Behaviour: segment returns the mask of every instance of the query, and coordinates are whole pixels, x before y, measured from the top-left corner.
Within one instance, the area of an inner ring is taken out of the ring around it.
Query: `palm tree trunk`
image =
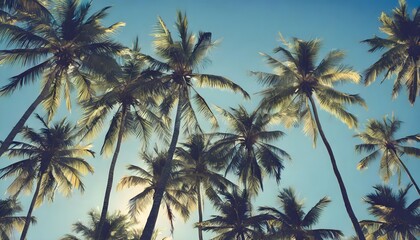
[[[33,196],[28,212],[25,220],[25,224],[21,235],[20,240],[25,240],[30,224],[32,216],[32,212],[34,208],[39,192],[42,180],[44,174],[41,174],[41,175],[38,180],[34,195]]]
[[[202,205],[201,188],[201,184],[199,179],[197,177],[197,191],[198,209],[199,219],[198,224],[199,222],[198,229],[199,240],[203,240],[202,226],[200,225],[203,221],[203,212]]]
[[[399,158],[395,150],[393,150],[393,151],[399,162],[403,168],[406,172],[415,188],[419,195],[420,195],[420,190],[418,186],[408,169],[401,159]]]
[[[334,173],[337,179],[341,192],[342,198],[343,198],[346,210],[350,218],[359,240],[365,240],[363,232],[353,211],[350,201],[348,197],[347,191],[337,165],[334,154],[330,145],[322,129],[319,119],[316,106],[313,99],[310,94],[308,97],[311,103],[312,108],[315,118],[317,126],[319,132],[323,142],[329,154]]]
[[[47,94],[51,84],[51,81],[48,81],[41,92],[33,102],[24,113],[23,115],[16,124],[11,131],[7,136],[3,142],[0,147],[0,158],[8,149],[8,148],[13,141],[16,136],[21,130],[24,125],[30,116],[35,110],[40,103],[45,99],[46,95]]]
[[[172,161],[178,140],[180,131],[182,110],[185,100],[182,94],[182,91],[180,90],[178,99],[178,104],[176,113],[174,126],[174,130],[171,141],[168,151],[167,159],[160,178],[157,184],[153,197],[153,201],[152,208],[150,212],[141,237],[140,240],[151,240],[152,235],[154,230],[160,207],[166,185],[169,179],[172,165]]]
[[[125,120],[127,112],[127,108],[124,104],[122,108],[121,119],[116,146],[111,163],[109,171],[106,189],[104,199],[103,205],[101,213],[100,220],[98,224],[97,235],[97,240],[101,240],[101,236],[103,227],[106,220],[106,218],[108,210],[110,198],[113,182],[114,171],[121,146],[124,129]]]

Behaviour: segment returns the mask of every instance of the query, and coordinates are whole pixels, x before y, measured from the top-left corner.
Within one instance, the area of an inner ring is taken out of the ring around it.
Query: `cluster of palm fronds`
[[[10,78],[10,82],[0,88],[0,95],[7,95],[32,82],[40,82],[41,92],[1,144],[0,153],[20,160],[0,170],[0,178],[15,177],[8,189],[11,198],[0,202],[0,233],[2,239],[8,239],[16,228],[22,228],[21,240],[26,238],[31,223],[35,222],[32,211],[46,199],[52,201],[57,190],[68,197],[74,188],[85,191],[81,176],[94,171],[83,157],[95,155],[90,146],[81,144],[93,138],[105,128],[106,132],[100,153],[112,155],[101,213],[89,212],[91,226],[76,222],[73,230],[87,239],[133,239],[150,240],[153,236],[156,222],[161,206],[165,209],[173,229],[174,210],[187,220],[193,207],[198,206],[199,220],[197,224],[199,239],[203,239],[203,231],[215,231],[218,235],[213,239],[339,239],[344,235],[337,229],[314,229],[322,211],[331,201],[325,196],[306,213],[292,188],[286,188],[278,195],[280,208],[261,206],[258,214],[253,214],[251,200],[262,190],[264,177],[274,177],[279,184],[285,160],[291,160],[288,152],[272,144],[285,134],[280,130],[270,130],[272,125],[279,122],[286,126],[302,125],[303,131],[312,138],[314,147],[319,135],[328,152],[347,212],[359,239],[414,239],[420,234],[420,198],[407,206],[406,195],[412,184],[420,195],[420,190],[413,177],[401,158],[404,154],[420,158],[420,148],[404,145],[408,142],[420,142],[420,133],[396,139],[401,122],[395,118],[369,121],[365,131],[356,135],[364,142],[356,146],[356,151],[370,153],[360,161],[358,168],[364,168],[377,158],[381,157],[380,174],[386,182],[395,171],[400,177],[403,169],[412,183],[395,195],[388,186],[375,185],[375,192],[363,199],[370,205],[369,212],[378,219],[359,221],[354,213],[331,146],[324,133],[318,114],[318,108],[326,110],[351,128],[358,126],[357,118],[345,108],[355,104],[367,107],[361,96],[335,90],[337,84],[345,82],[359,83],[361,77],[355,70],[341,64],[345,54],[339,50],[330,51],[319,62],[320,40],[282,39],[283,45],[274,49],[279,58],[262,53],[273,72],[251,72],[266,88],[260,92],[262,99],[256,110],[248,111],[244,106],[228,109],[217,109],[229,127],[228,131],[205,133],[196,114],[201,114],[215,128],[219,126],[216,115],[197,88],[206,87],[231,90],[249,98],[249,94],[234,82],[222,76],[200,73],[196,70],[207,60],[207,54],[216,44],[210,32],[191,33],[188,29],[188,22],[185,14],[178,12],[175,26],[179,39],[175,39],[160,17],[153,34],[156,58],[142,53],[137,39],[130,49],[112,40],[112,33],[124,24],[118,23],[103,27],[102,22],[108,12],[108,7],[90,14],[92,1],[81,3],[77,0],[15,0],[1,1],[0,28],[1,39],[9,48],[0,50],[0,64],[21,64],[26,70]],[[380,18],[386,38],[375,37],[364,41],[372,47],[369,51],[388,50],[365,73],[365,84],[371,84],[382,72],[386,79],[397,74],[392,94],[395,98],[403,85],[407,86],[409,101],[413,105],[419,93],[420,49],[420,9],[416,8],[411,18],[402,0],[391,16],[383,13]],[[139,137],[143,146],[141,157],[147,168],[134,165],[128,167],[135,175],[122,177],[117,189],[139,186],[143,189],[129,200],[130,215],[108,214],[115,169],[122,143],[130,134]],[[77,90],[76,99],[85,113],[75,126],[65,119],[50,125],[63,97],[69,110],[72,98],[71,89]],[[23,192],[31,192],[34,184],[36,188],[26,217],[15,217],[14,213],[21,210],[16,198]],[[36,115],[43,127],[38,131],[24,125],[40,104],[47,112],[46,118]],[[207,220],[203,219],[203,195],[207,196],[220,213]],[[150,205],[151,209],[142,232],[135,228],[137,218]],[[146,150],[152,136],[158,136],[163,149],[156,149],[150,154]],[[237,185],[226,178],[227,173],[238,178]],[[181,135],[188,139],[183,143],[177,142]],[[67,235],[62,239],[79,239],[72,235]],[[15,140],[18,133],[22,140]]]

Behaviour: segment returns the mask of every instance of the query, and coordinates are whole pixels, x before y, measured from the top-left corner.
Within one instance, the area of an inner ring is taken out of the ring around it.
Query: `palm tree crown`
[[[219,234],[211,240],[236,240],[257,239],[261,239],[262,233],[263,218],[260,216],[252,216],[252,207],[247,190],[240,191],[235,189],[231,192],[226,191],[221,193],[225,200],[213,202],[215,207],[220,213],[220,215],[212,215],[212,218],[201,223],[202,229],[205,231],[213,231]]]
[[[384,116],[383,121],[374,120],[374,119],[368,121],[365,132],[354,135],[361,139],[364,143],[356,145],[355,148],[357,152],[366,152],[370,154],[363,158],[357,165],[358,169],[363,169],[380,156],[380,164],[379,173],[383,180],[387,182],[396,170],[397,173],[400,180],[401,177],[401,167],[405,170],[413,184],[414,184],[417,191],[420,195],[420,190],[408,169],[399,157],[405,154],[420,158],[420,149],[418,148],[404,145],[408,142],[413,141],[420,142],[420,134],[412,135],[400,138],[396,138],[395,135],[400,128],[402,122],[397,119],[394,116],[390,119]]]
[[[266,174],[273,175],[278,183],[280,181],[281,171],[284,167],[282,163],[283,159],[291,159],[289,155],[283,150],[271,144],[271,142],[277,140],[285,134],[280,131],[271,131],[268,129],[274,118],[270,114],[266,113],[260,108],[248,113],[242,105],[236,109],[232,108],[230,112],[225,110],[219,110],[225,118],[231,129],[231,133],[216,133],[216,135],[223,137],[213,145],[215,149],[221,148],[225,154],[225,158],[228,162],[226,169],[226,173],[233,171],[238,174],[241,181],[252,194],[256,194],[261,186],[263,189],[263,176]]]
[[[22,211],[21,205],[16,198],[8,198],[4,200],[0,200],[0,239],[7,240],[12,239],[13,230],[22,229],[25,223],[25,216],[15,216],[15,214]],[[36,221],[34,217],[32,217],[31,220],[32,223],[35,223]]]
[[[20,64],[24,67],[29,67],[19,74],[10,78],[10,82],[0,88],[0,95],[7,95],[24,86],[41,79],[41,92],[24,114],[6,138],[0,148],[0,156],[4,153],[12,141],[39,104],[43,103],[48,113],[49,122],[58,108],[63,94],[68,108],[71,108],[71,96],[70,89],[75,88],[78,92],[77,97],[79,101],[90,99],[94,92],[89,76],[89,72],[98,72],[105,71],[103,66],[109,62],[110,56],[123,49],[120,45],[110,40],[110,34],[123,23],[117,23],[107,27],[102,26],[101,22],[107,14],[108,6],[90,15],[91,2],[81,3],[77,0],[69,0],[67,1],[49,1],[48,9],[50,14],[29,14],[25,12],[17,11],[17,17],[19,24],[4,22],[0,23],[0,33],[7,46],[14,47],[9,49],[0,50],[1,63]]]
[[[23,159],[6,167],[0,169],[0,180],[6,177],[17,176],[8,188],[8,192],[15,197],[22,192],[31,192],[34,182],[37,182],[34,194],[30,205],[22,235],[20,240],[24,240],[28,229],[32,211],[35,206],[39,206],[46,197],[49,201],[53,201],[56,190],[60,191],[66,196],[70,196],[73,188],[78,188],[82,193],[84,190],[84,185],[81,179],[82,175],[88,172],[93,172],[93,168],[81,157],[89,155],[93,157],[94,153],[90,149],[91,145],[81,146],[77,145],[76,141],[78,137],[76,127],[68,123],[65,119],[55,124],[51,128],[47,125],[46,121],[37,115],[44,127],[38,132],[28,127],[23,128],[21,133],[23,137],[27,142],[15,142],[8,152],[9,157],[23,157]]]
[[[321,45],[320,40],[314,40],[306,41],[294,38],[292,42],[283,41],[286,48],[280,46],[274,49],[274,52],[282,54],[283,59],[279,60],[266,54],[262,54],[266,59],[268,64],[274,68],[274,73],[252,72],[258,79],[262,83],[270,87],[262,91],[263,99],[261,103],[262,107],[269,107],[275,109],[297,109],[295,114],[299,117],[299,121],[304,123],[303,131],[313,138],[315,144],[317,137],[317,128],[313,114],[310,110],[310,101],[309,97],[315,96],[321,108],[332,114],[342,121],[350,127],[357,127],[357,118],[345,109],[345,104],[359,104],[365,106],[364,100],[359,96],[355,94],[349,94],[340,92],[334,89],[334,86],[343,82],[351,82],[358,83],[360,79],[360,75],[354,70],[338,63],[344,58],[344,52],[337,50],[330,51],[317,65],[316,61]]]
[[[146,169],[133,165],[129,165],[127,169],[136,173],[136,175],[124,176],[118,184],[117,189],[127,188],[137,186],[142,186],[143,190],[130,199],[129,204],[130,208],[130,212],[133,217],[137,217],[149,205],[156,188],[166,162],[166,153],[159,152],[155,149],[155,155],[144,153],[142,157],[148,169]],[[174,210],[178,212],[185,220],[189,218],[190,210],[195,206],[196,200],[196,194],[194,190],[192,190],[188,183],[184,181],[185,179],[181,177],[180,170],[182,163],[175,160],[173,160],[171,175],[165,190],[162,201],[162,205],[166,208],[167,215],[171,225],[171,232],[173,232]]]
[[[374,186],[375,192],[367,195],[364,199],[365,202],[370,205],[368,209],[369,211],[377,220],[364,220],[360,222],[367,232],[367,236],[373,239],[401,239],[414,240],[420,236],[420,199],[417,199],[407,206],[408,203],[407,196],[408,191],[412,185],[410,184],[404,188],[399,190],[396,195],[389,186],[379,185]]]
[[[270,226],[268,235],[269,239],[275,239],[281,236],[284,237],[289,237],[292,239],[301,240],[308,239],[340,239],[343,235],[340,230],[330,229],[311,229],[318,221],[323,209],[332,201],[325,196],[306,213],[303,210],[303,202],[298,200],[293,188],[285,188],[278,196],[280,203],[281,210],[270,207],[260,207],[259,211],[266,215]]]
[[[406,86],[408,93],[408,98],[411,104],[414,104],[420,88],[420,6],[413,10],[413,17],[410,17],[405,0],[399,0],[399,7],[395,8],[391,17],[383,11],[379,19],[382,25],[379,29],[388,36],[384,38],[376,36],[370,39],[361,41],[371,46],[369,52],[375,52],[386,48],[386,52],[382,54],[380,58],[365,71],[365,84],[368,85],[375,81],[379,74],[385,72],[385,78],[388,78],[395,74],[397,75],[393,85],[392,96],[396,98],[401,89],[402,85]]]
[[[116,213],[107,216],[105,225],[102,229],[103,233],[101,235],[103,240],[136,240],[137,233],[136,229],[133,229],[134,222],[130,221],[128,216],[120,213],[121,212],[114,212]],[[85,224],[79,221],[73,224],[73,232],[82,235],[84,240],[94,240],[97,235],[97,232],[99,229],[100,213],[93,211],[89,211],[89,225],[85,225]],[[81,240],[76,235],[67,234],[59,240]]]

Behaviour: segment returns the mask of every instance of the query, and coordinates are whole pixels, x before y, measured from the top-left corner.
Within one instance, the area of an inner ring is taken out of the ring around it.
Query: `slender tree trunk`
[[[7,136],[3,142],[0,147],[0,158],[8,149],[8,148],[13,141],[16,136],[21,130],[26,122],[30,116],[35,110],[40,103],[44,100],[49,90],[52,81],[48,81],[41,92],[33,102],[24,113],[23,115],[16,124],[11,131]]]
[[[127,112],[127,108],[124,104],[122,108],[121,119],[116,146],[111,163],[109,171],[106,189],[104,199],[103,205],[101,213],[100,220],[98,224],[97,235],[97,240],[102,240],[101,237],[102,232],[104,224],[105,223],[108,210],[113,181],[114,172],[119,153],[122,141],[123,134],[124,130],[124,126]]]
[[[393,152],[397,158],[399,162],[407,174],[415,188],[419,195],[420,195],[420,190],[418,186],[413,177],[406,166],[403,162],[398,156],[395,150],[393,150]]]
[[[338,182],[341,192],[342,198],[343,198],[346,210],[350,218],[359,240],[365,240],[363,232],[353,211],[350,201],[348,197],[347,191],[337,165],[334,154],[330,145],[322,129],[319,119],[316,106],[313,99],[310,94],[308,97],[311,103],[312,108],[315,118],[317,126],[319,132],[323,142],[329,154],[333,170]]]
[[[38,180],[35,191],[25,220],[25,224],[21,235],[20,240],[25,240],[30,224],[32,216],[32,212],[34,208],[39,192],[42,180],[44,174],[41,174],[41,175]]]
[[[178,104],[175,117],[174,130],[171,141],[168,151],[167,159],[161,176],[157,184],[156,189],[153,196],[153,201],[152,208],[150,212],[141,237],[140,240],[151,240],[152,235],[154,230],[160,207],[166,185],[169,179],[172,166],[172,162],[174,153],[176,148],[180,131],[182,110],[183,105],[185,100],[182,94],[182,90],[180,90],[178,99]]]
[[[155,228],[157,218],[159,213],[160,205],[162,201],[163,194],[165,191],[166,183],[168,182],[171,171],[172,165],[172,159],[174,156],[176,145],[178,141],[179,134],[181,126],[181,122],[182,108],[184,104],[185,99],[182,95],[182,91],[180,90],[178,98],[178,105],[176,111],[174,127],[174,131],[172,135],[171,144],[169,145],[168,154],[162,173],[157,184],[155,192],[153,195],[153,203],[152,208],[147,219],[146,225],[144,226],[143,233],[140,238],[140,240],[148,240],[152,239],[153,231]]]
[[[197,178],[197,191],[198,209],[199,219],[198,224],[199,222],[198,229],[199,240],[203,240],[202,226],[200,225],[203,221],[203,213],[202,204],[201,187],[201,183],[198,177]]]

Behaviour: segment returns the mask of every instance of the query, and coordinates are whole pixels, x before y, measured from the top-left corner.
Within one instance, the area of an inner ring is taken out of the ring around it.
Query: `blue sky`
[[[258,53],[262,52],[272,54],[272,49],[279,45],[279,31],[287,39],[294,37],[306,40],[317,38],[322,39],[321,57],[334,48],[346,51],[345,63],[361,73],[380,55],[367,53],[368,47],[359,41],[378,35],[382,36],[378,19],[382,10],[388,13],[399,4],[396,0],[379,1],[375,0],[320,0],[316,1],[292,0],[241,1],[165,0],[149,1],[131,0],[93,0],[94,9],[111,6],[106,24],[122,21],[127,24],[113,36],[128,47],[137,35],[144,53],[154,55],[151,34],[157,21],[157,16],[161,16],[173,33],[176,11],[180,10],[187,13],[191,32],[210,31],[214,39],[220,39],[222,43],[209,54],[211,61],[201,72],[223,75],[239,84],[252,95],[251,100],[245,101],[237,94],[206,89],[199,90],[211,104],[226,108],[241,104],[252,110],[261,99],[256,93],[264,88],[250,75],[249,71],[271,71]],[[377,164],[362,172],[356,169],[356,164],[364,156],[354,153],[354,145],[361,142],[352,136],[363,129],[367,119],[394,115],[404,122],[399,133],[399,137],[420,132],[418,124],[420,116],[419,102],[411,107],[404,90],[396,100],[391,100],[392,78],[380,84],[379,80],[368,87],[361,85],[343,85],[339,87],[342,91],[359,94],[367,101],[368,109],[353,107],[348,109],[359,118],[359,129],[350,129],[333,117],[322,111],[320,115],[325,132],[332,145],[356,215],[359,220],[370,218],[366,210],[367,205],[362,202],[361,198],[372,191],[372,186],[381,183]],[[353,234],[352,226],[344,208],[338,186],[332,171],[327,153],[321,141],[314,150],[310,139],[303,134],[300,128],[286,129],[280,125],[272,128],[284,131],[287,135],[275,144],[288,152],[294,160],[285,163],[280,184],[268,179],[264,182],[265,190],[253,202],[255,210],[258,206],[276,206],[278,191],[291,185],[309,208],[325,195],[333,200],[323,213],[317,227],[341,229],[347,237]],[[71,198],[64,198],[58,192],[53,203],[46,202],[33,211],[39,222],[29,229],[28,240],[45,240],[56,239],[71,231],[71,224],[79,220],[85,221],[89,210],[102,207],[102,202],[110,160],[109,156],[99,156],[87,160],[95,167],[95,174],[84,177],[86,192],[82,195],[76,191]],[[11,95],[0,99],[0,112],[4,113],[0,120],[0,140],[4,138],[39,92],[39,85],[34,83]],[[128,164],[142,165],[138,156],[139,140],[131,137],[123,144],[118,162],[114,183],[118,182],[122,176],[130,173],[124,168]],[[196,231],[193,227],[197,213],[193,212],[190,221],[184,222],[178,216],[175,226],[174,239],[196,239]],[[113,189],[109,210],[127,211],[127,200],[137,193],[138,189],[119,191]],[[419,160],[404,156],[404,160],[419,183]],[[0,66],[0,79],[2,86],[18,67]],[[75,121],[80,117],[81,110],[74,105],[71,114],[63,108],[55,119],[66,116]],[[163,215],[159,219],[158,226],[162,237],[169,235],[169,226]],[[103,139],[103,134],[93,141],[94,151],[99,152]],[[32,195],[22,195],[20,199],[26,212]],[[215,212],[212,207],[206,202],[205,219]],[[5,199],[8,181],[2,181],[0,191]],[[419,0],[409,0],[408,5],[410,11],[419,4]],[[13,161],[1,157],[0,168],[9,164]],[[395,176],[389,184],[394,188],[398,188]],[[30,127],[37,125],[32,117],[27,123]],[[410,181],[403,173],[402,186]],[[417,196],[413,188],[410,194],[411,201]],[[147,210],[144,217],[143,225],[147,216]],[[223,119],[219,118],[223,129]],[[208,239],[213,234],[206,233]],[[36,111],[43,114],[42,108]]]

